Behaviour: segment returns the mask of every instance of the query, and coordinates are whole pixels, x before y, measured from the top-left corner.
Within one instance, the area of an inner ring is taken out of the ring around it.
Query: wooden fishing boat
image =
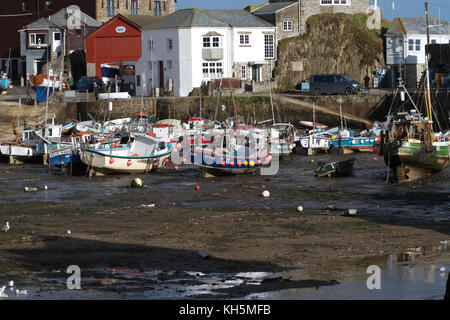
[[[343,176],[347,176],[352,174],[353,172],[353,168],[355,160],[355,158],[351,158],[351,159],[340,161],[333,162],[325,164],[319,164],[319,167],[316,168],[315,171],[316,176],[321,177]]]
[[[170,157],[173,149],[173,145],[156,138],[154,134],[149,133],[145,135],[135,135],[134,140],[131,144],[121,145],[118,143],[107,148],[93,149],[87,149],[81,150],[81,161],[86,164],[93,173],[105,174],[124,173],[146,173],[156,170],[164,164],[164,160]]]

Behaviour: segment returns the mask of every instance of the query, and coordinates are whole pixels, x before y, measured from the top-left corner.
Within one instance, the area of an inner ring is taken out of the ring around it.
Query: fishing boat
[[[31,129],[26,129],[22,132],[22,136],[20,139],[17,135],[14,123],[13,124],[14,131],[16,135],[16,139],[3,141],[0,145],[0,153],[11,158],[15,161],[30,163],[42,163],[44,151],[43,153],[42,150],[38,150],[38,143],[42,141],[36,134],[35,130]]]
[[[91,138],[91,134],[83,132],[78,132],[69,136],[67,141],[61,141],[58,143],[54,143],[50,145],[49,150],[49,166],[60,169],[69,169],[69,174],[71,175],[86,172],[86,166],[82,163],[80,155],[81,146],[89,144]]]
[[[292,124],[288,123],[274,123],[269,130],[269,139],[271,147],[270,152],[272,156],[276,155],[281,157],[283,156],[290,155],[293,151],[296,146],[295,142],[296,138],[295,128]]]
[[[221,139],[217,139],[210,145],[205,147],[201,146],[193,147],[190,153],[190,163],[201,168],[204,176],[210,175],[215,176],[250,174],[257,173],[265,163],[270,162],[267,151],[266,140],[267,133],[263,130],[259,130],[251,132],[246,131],[234,130],[222,135]]]
[[[434,141],[434,133],[432,127],[432,122],[428,117],[424,117],[415,110],[408,112],[399,112],[388,121],[388,126],[382,137],[382,147],[381,152],[388,167],[394,170],[398,183],[410,182],[427,176],[433,173],[438,172],[449,166],[449,146],[448,142],[442,141]]]
[[[332,137],[332,144],[333,148],[337,148],[345,154],[352,153],[356,151],[361,152],[368,152],[374,148],[376,141],[376,137],[370,136],[354,136],[354,131],[347,129],[339,130],[338,135]]]
[[[320,163],[319,162],[319,166],[315,169],[315,173],[317,177],[322,177],[343,176],[347,176],[352,174],[353,172],[353,168],[355,160],[355,158],[351,158],[351,159],[341,161],[337,161],[324,164]]]
[[[62,84],[61,78],[54,76],[50,76],[41,73],[35,76],[31,76],[29,80],[30,80],[31,85],[35,87],[36,91],[36,98],[38,102],[44,102],[47,100],[47,96],[50,97],[53,92],[57,91],[61,88]]]
[[[163,165],[165,159],[169,158],[173,148],[172,144],[168,144],[161,140],[151,133],[137,134],[133,135],[133,141],[129,144],[121,144],[117,143],[103,148],[93,148],[81,150],[81,161],[89,167],[93,174],[133,173],[146,173],[156,170]]]

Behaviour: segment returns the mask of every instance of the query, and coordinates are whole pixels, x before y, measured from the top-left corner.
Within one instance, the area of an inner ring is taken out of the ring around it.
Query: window
[[[110,17],[114,16],[115,15],[114,0],[107,0],[107,16]]]
[[[129,6],[128,5],[128,0],[125,0],[126,8],[127,11],[128,9]]]
[[[29,36],[29,42],[30,46],[35,46],[46,45],[47,43],[46,38],[46,34],[31,33]]]
[[[22,0],[22,9],[23,11],[27,11],[30,10],[30,0]]]
[[[286,31],[293,31],[293,21],[284,21],[283,24],[283,30]]]
[[[436,39],[432,39],[431,42],[431,44],[436,44],[437,42],[437,40]]]
[[[212,40],[213,47],[216,48],[220,47],[220,38],[218,37],[213,37]]]
[[[213,79],[222,78],[223,70],[223,63],[221,62],[203,62],[202,67],[203,79]]]
[[[171,51],[173,48],[173,40],[171,39],[167,39],[167,45],[168,51]]]
[[[54,7],[54,1],[52,0],[46,0],[45,4],[46,6],[46,10],[52,10]]]
[[[139,14],[138,1],[139,0],[131,0],[131,14],[133,15],[137,15]]]
[[[247,67],[246,65],[242,65],[241,70],[241,78],[245,80],[246,78],[247,80]]]
[[[245,45],[243,46],[248,45],[246,46],[250,45],[250,35],[246,34],[241,34],[240,37],[240,45]]]
[[[322,5],[348,5],[350,4],[350,0],[321,0],[320,3]]]
[[[210,48],[211,46],[210,37],[203,37],[203,48]]]
[[[409,39],[408,42],[408,49],[409,51],[413,51],[414,49],[414,41],[413,39]]]
[[[117,0],[117,9],[120,9],[120,5],[119,0]]]
[[[221,37],[220,37],[214,36],[216,37],[203,37],[203,48],[209,48],[213,47],[216,48],[220,48],[221,46]]]
[[[172,61],[170,60],[168,60],[167,63],[168,70],[172,70]]]
[[[274,35],[272,34],[268,34],[264,35],[264,47],[265,59],[273,59],[274,57]]]
[[[53,32],[54,38],[55,41],[60,41],[61,39],[61,33],[59,32],[55,32],[54,34]]]
[[[415,43],[416,45],[416,51],[420,51],[421,49],[421,41],[420,39],[416,39]]]
[[[162,15],[161,6],[161,1],[155,1],[154,10],[154,16],[160,16]]]

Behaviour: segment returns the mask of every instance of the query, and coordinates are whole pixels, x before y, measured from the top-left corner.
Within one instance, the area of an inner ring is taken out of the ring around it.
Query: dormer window
[[[222,46],[222,41],[221,36],[203,36],[203,48],[221,48]]]

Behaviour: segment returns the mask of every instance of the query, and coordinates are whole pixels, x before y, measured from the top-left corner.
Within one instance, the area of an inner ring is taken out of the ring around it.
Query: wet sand
[[[299,155],[283,160],[278,176],[258,176],[201,178],[199,170],[187,165],[176,172],[168,168],[153,175],[141,175],[146,188],[136,189],[127,187],[132,177],[127,175],[89,178],[49,175],[47,168],[37,165],[10,166],[5,163],[0,163],[0,222],[10,221],[11,230],[0,234],[0,282],[13,276],[23,279],[43,279],[56,270],[64,270],[70,265],[77,265],[96,280],[114,278],[106,273],[99,275],[97,271],[123,268],[141,271],[162,270],[159,281],[169,281],[179,277],[179,272],[195,272],[229,274],[244,272],[277,272],[290,271],[293,276],[290,280],[279,278],[264,280],[257,286],[239,285],[229,289],[216,289],[227,297],[242,297],[252,293],[285,289],[329,286],[345,280],[347,271],[364,270],[373,263],[383,267],[388,256],[395,255],[402,261],[422,265],[450,262],[450,255],[440,242],[450,239],[450,223],[448,214],[450,207],[448,170],[414,184],[404,185],[385,184],[386,168],[382,161],[373,161],[374,154],[357,154],[354,176],[347,178],[326,179],[314,177],[313,171],[318,161],[344,156],[324,155],[310,158]],[[40,191],[36,193],[24,193],[23,186],[36,186]],[[112,280],[91,287],[113,288]],[[348,208],[358,209],[357,216],[349,216],[345,213]],[[261,193],[265,190],[271,191],[270,199],[263,199]],[[208,253],[208,260],[198,256],[198,250]],[[301,204],[305,210],[301,214],[295,209]],[[301,270],[301,276],[295,277],[296,270]]]

